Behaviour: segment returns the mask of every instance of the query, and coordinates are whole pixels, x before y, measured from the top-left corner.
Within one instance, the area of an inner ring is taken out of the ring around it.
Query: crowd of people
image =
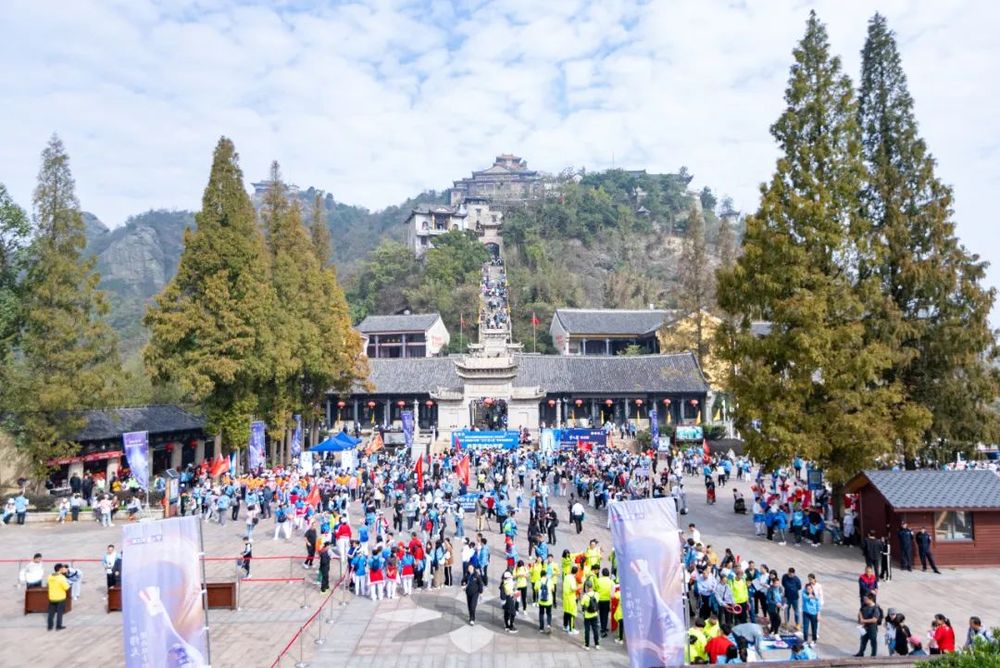
[[[481,296],[480,319],[480,325],[485,328],[492,329],[500,329],[507,326],[509,317],[508,290],[502,258],[495,257],[483,265],[481,276],[480,292]],[[498,271],[492,272],[491,267],[498,267]]]
[[[517,633],[526,622],[543,634],[551,634],[553,616],[568,636],[582,635],[584,649],[599,649],[602,641],[627,642],[621,607],[616,554],[594,538],[580,544],[586,514],[602,511],[611,500],[672,496],[681,512],[687,509],[685,484],[702,477],[713,501],[715,489],[732,485],[735,512],[748,511],[758,538],[791,547],[832,542],[860,547],[867,565],[858,578],[858,653],[874,656],[882,645],[889,654],[947,653],[960,648],[948,617],[938,614],[922,634],[898,607],[882,609],[882,540],[871,534],[862,540],[853,530],[852,498],[845,498],[844,522],[835,517],[830,492],[808,486],[808,464],[796,459],[788,469],[766,470],[733,453],[710,455],[700,446],[672,453],[664,460],[653,451],[638,453],[622,449],[538,451],[523,447],[513,450],[450,450],[415,466],[408,453],[382,450],[362,457],[355,470],[319,462],[312,476],[294,468],[264,469],[237,476],[212,477],[207,466],[188,468],[181,477],[180,513],[222,525],[236,521],[243,527],[240,560],[244,577],[251,578],[254,540],[301,541],[305,555],[302,568],[315,571],[320,591],[330,590],[334,563],[351,593],[376,601],[446,589],[464,590],[469,624],[475,624],[484,592],[497,592],[506,633]],[[824,586],[816,573],[799,573],[793,551],[785,564],[771,566],[730,549],[713,547],[692,522],[681,537],[688,619],[688,663],[736,663],[756,660],[785,649],[793,660],[814,658],[824,623]],[[52,628],[60,628],[60,589],[75,598],[82,573],[62,563],[47,579],[39,555],[21,570],[25,586],[49,586]],[[111,588],[120,576],[122,554],[111,545],[101,561]],[[978,618],[970,619],[965,645],[993,640]],[[82,479],[74,496],[86,493],[99,507],[107,492]],[[732,480],[748,484],[752,498],[746,500]],[[556,531],[563,520],[571,527],[569,533]],[[912,539],[923,554],[919,530]]]

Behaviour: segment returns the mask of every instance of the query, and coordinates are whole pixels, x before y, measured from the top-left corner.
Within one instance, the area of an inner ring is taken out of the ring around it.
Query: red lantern
[[[368,408],[370,409],[374,409],[376,405],[376,402],[374,401],[369,401],[367,404]]]
[[[550,407],[554,407],[556,403],[557,402],[553,399],[549,399],[547,402],[548,406]]]
[[[636,398],[635,403],[637,406],[641,406],[643,404],[643,400],[641,399],[637,399]]]
[[[428,400],[425,402],[425,406],[428,408],[429,408],[433,407],[434,403],[432,400]]]
[[[614,403],[612,399],[608,399],[604,402],[606,406],[611,407],[613,404]]]
[[[342,409],[346,406],[346,402],[342,400],[337,402],[337,407],[341,409]]]
[[[197,447],[197,440],[193,439],[188,443],[189,447],[193,449]]]
[[[662,400],[662,402],[664,406],[668,406],[671,404],[671,400],[667,398],[666,398]]]
[[[576,399],[574,402],[574,404],[578,407],[582,406],[583,402],[584,401],[580,399]]]
[[[165,451],[168,452],[172,452],[174,448],[174,444],[172,443],[167,443],[165,446]]]
[[[698,401],[697,399],[692,399],[691,398],[690,403],[693,406],[697,406],[699,402]]]
[[[397,405],[399,408],[403,408],[406,404],[406,402],[402,400],[397,401]]]

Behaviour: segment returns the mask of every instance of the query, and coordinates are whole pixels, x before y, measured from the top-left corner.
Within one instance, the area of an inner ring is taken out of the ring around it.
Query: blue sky
[[[150,207],[197,208],[206,179],[212,147],[221,133],[235,140],[248,181],[264,177],[271,159],[278,159],[288,180],[329,190],[339,200],[380,209],[426,188],[443,188],[504,152],[518,153],[535,169],[630,167],[664,172],[686,165],[700,184],[733,196],[742,210],[755,209],[759,185],[773,170],[776,150],[768,129],[779,114],[792,51],[812,7],[828,25],[833,48],[855,80],[868,17],[882,11],[897,34],[923,134],[939,162],[939,173],[956,191],[956,220],[964,244],[993,262],[989,282],[1000,285],[1000,245],[992,232],[994,193],[1000,192],[1000,89],[993,85],[1000,54],[994,30],[1000,11],[998,3],[903,0],[880,2],[688,2],[605,0],[512,0],[504,2],[226,2],[214,0],[6,0],[0,4],[0,46],[0,178],[23,205],[29,204],[41,148],[53,130],[62,136],[70,152],[82,206],[113,226]]]

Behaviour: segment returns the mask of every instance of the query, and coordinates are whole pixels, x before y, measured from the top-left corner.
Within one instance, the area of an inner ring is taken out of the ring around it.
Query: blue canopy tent
[[[315,446],[309,449],[312,452],[340,452],[354,449],[362,440],[354,438],[343,432],[338,432],[333,436],[329,437]]]

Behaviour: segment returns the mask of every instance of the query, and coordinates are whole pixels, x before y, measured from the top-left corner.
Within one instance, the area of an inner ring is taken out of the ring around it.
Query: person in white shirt
[[[696,524],[691,523],[688,528],[689,537],[694,540],[694,543],[697,544],[701,543],[701,536],[700,531],[696,528]]]
[[[41,553],[36,553],[33,557],[32,561],[27,563],[21,570],[19,574],[19,580],[27,587],[41,587],[46,577],[45,571],[42,562],[42,557]]]

